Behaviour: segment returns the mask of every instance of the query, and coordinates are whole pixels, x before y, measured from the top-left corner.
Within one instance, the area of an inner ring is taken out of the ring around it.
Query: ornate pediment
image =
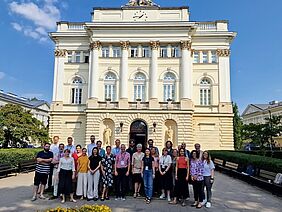
[[[127,7],[158,7],[160,6],[156,4],[151,0],[129,0],[129,2],[124,6]]]

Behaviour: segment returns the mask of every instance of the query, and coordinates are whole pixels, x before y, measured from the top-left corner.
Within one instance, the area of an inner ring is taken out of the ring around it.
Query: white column
[[[120,99],[128,99],[128,52],[129,42],[127,41],[123,42],[121,42],[122,54],[121,64],[120,75],[120,96],[119,94]]]
[[[55,56],[54,73],[53,92],[53,96],[52,101],[63,101],[63,93],[64,75],[64,66],[66,55],[66,50],[57,49],[56,51],[55,49]]]
[[[152,54],[151,55],[151,60],[149,76],[149,98],[152,99],[158,99],[158,85],[157,76],[158,68],[158,64],[159,48],[160,44],[158,41],[154,41],[150,43],[151,47]]]
[[[218,49],[217,51],[219,67],[219,101],[222,103],[229,103],[231,102],[230,85],[230,50],[228,49]]]
[[[90,44],[90,54],[89,73],[89,79],[88,86],[89,92],[88,97],[94,99],[98,99],[98,82],[99,58],[99,52],[101,45],[99,41],[96,41]]]
[[[182,55],[181,60],[180,80],[180,89],[179,87],[180,95],[180,100],[183,99],[188,99],[192,100],[193,92],[193,86],[192,65],[191,46],[191,41],[182,41],[181,44],[181,50],[182,48],[181,55]]]

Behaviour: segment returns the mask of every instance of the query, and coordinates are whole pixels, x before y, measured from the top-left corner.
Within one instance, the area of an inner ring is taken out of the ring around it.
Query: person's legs
[[[82,185],[83,183],[83,197],[87,197],[87,183],[88,179],[87,181],[88,177],[87,179],[87,173],[81,173],[82,175],[83,181]]]
[[[204,181],[202,180],[203,181],[199,181],[199,202],[203,202],[203,195]]]
[[[100,177],[100,172],[101,171],[97,170],[94,175],[94,198],[98,198],[99,197],[98,194],[98,189]]]
[[[205,177],[204,183],[206,188],[207,194],[207,199],[206,197],[207,201],[207,202],[211,202],[212,191],[211,193],[211,191],[212,185],[210,181],[210,177],[211,179],[210,175],[209,177]]]
[[[55,168],[53,170],[53,185],[54,189],[53,192],[53,196],[56,196],[54,197],[58,196],[58,188],[59,178],[57,170],[59,169]]]
[[[83,196],[83,177],[82,173],[78,173],[77,181],[77,185],[76,194],[78,196]]]
[[[40,180],[41,184],[40,191],[40,198],[45,199],[44,195],[43,195],[46,184],[47,184],[48,174],[40,174]]]
[[[93,193],[94,179],[93,175],[89,172],[91,171],[88,172],[88,178],[87,176],[88,182],[87,197],[89,199],[93,199],[94,195]]]
[[[145,198],[148,198],[148,194],[149,196],[148,191],[148,178],[147,171],[144,171],[143,175],[143,179],[144,187]]]
[[[153,195],[153,178],[152,171],[148,171],[147,180],[147,189],[148,189],[147,193],[148,199],[149,197],[150,201]]]
[[[127,187],[126,182],[127,178],[126,177],[126,168],[124,168],[122,169],[121,180],[121,197],[124,198],[125,198],[126,190]]]
[[[48,190],[51,191],[52,190],[53,180],[53,174],[54,164],[51,163],[50,166],[50,172],[48,176],[47,175],[48,181]]]

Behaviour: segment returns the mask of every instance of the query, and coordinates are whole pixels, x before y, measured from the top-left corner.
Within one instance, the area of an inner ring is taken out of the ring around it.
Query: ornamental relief
[[[158,41],[151,41],[150,44],[152,50],[157,50],[159,48],[160,44],[160,42]]]
[[[218,49],[216,52],[219,57],[229,57],[231,53],[231,50],[229,49]]]
[[[65,57],[66,55],[67,50],[63,49],[56,49],[54,53],[55,55],[55,57]]]
[[[191,50],[192,42],[189,40],[185,41],[181,41],[180,43],[181,47],[181,49],[184,49]]]
[[[121,41],[120,43],[121,47],[123,50],[127,50],[129,48],[130,42],[128,41]]]
[[[95,41],[91,43],[90,44],[90,49],[93,50],[95,49],[96,50],[101,48],[101,42],[99,41]]]

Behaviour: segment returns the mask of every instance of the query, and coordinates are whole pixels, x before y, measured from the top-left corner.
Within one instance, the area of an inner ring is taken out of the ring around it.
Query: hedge
[[[45,211],[47,212],[110,212],[112,211],[111,208],[105,205],[82,205],[84,206],[73,208],[66,208],[58,207],[54,209],[49,209]]]
[[[257,155],[252,155],[238,152],[234,151],[229,151],[211,150],[210,153],[212,158],[222,159],[223,160],[235,163],[246,166],[248,165],[252,165],[258,168],[278,173],[282,173],[282,160],[280,159],[273,158]]]
[[[30,160],[34,159],[37,153],[43,149],[32,148],[28,148],[26,149],[22,148],[14,149],[16,148],[12,148],[10,149],[0,149],[0,164],[8,163],[14,167],[17,167],[19,163],[26,160]]]
[[[280,159],[282,159],[282,151],[272,151],[266,150],[268,151],[237,151],[239,152],[247,154],[255,155],[259,155],[269,157]]]

